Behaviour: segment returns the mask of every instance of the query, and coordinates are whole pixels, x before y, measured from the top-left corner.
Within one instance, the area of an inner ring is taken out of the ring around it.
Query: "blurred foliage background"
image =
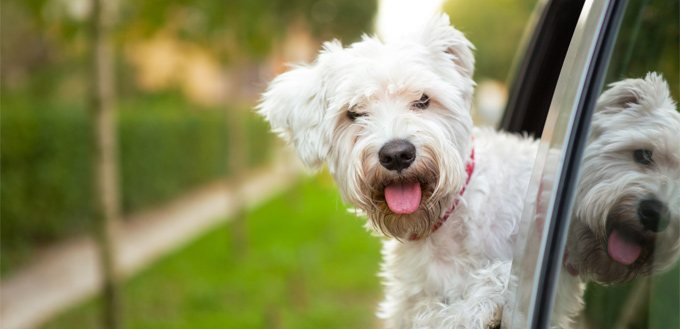
[[[306,60],[312,55],[320,40],[334,36],[351,42],[370,29],[376,8],[376,2],[357,0],[339,2],[308,0],[284,1],[243,0],[239,1],[119,1],[113,35],[116,59],[117,122],[119,143],[122,207],[125,214],[169,200],[193,188],[229,174],[228,157],[227,111],[244,111],[248,166],[260,165],[269,158],[271,141],[267,124],[250,114],[249,110],[268,79],[283,69],[282,62]],[[82,233],[88,227],[92,198],[92,173],[87,96],[89,89],[90,47],[88,37],[88,22],[91,3],[86,0],[3,1],[2,20],[2,154],[2,247],[1,268],[4,273],[28,257],[36,246],[43,246],[69,234]],[[291,43],[294,52],[297,46],[291,39],[301,39],[301,54],[286,54]]]
[[[277,159],[275,140],[266,123],[250,111],[269,80],[286,69],[285,63],[311,61],[325,39],[339,38],[346,44],[357,40],[362,33],[371,31],[378,2],[359,0],[233,0],[127,1],[115,1],[117,8],[111,33],[115,62],[115,126],[117,131],[119,194],[123,219],[167,203],[217,181],[239,179]],[[322,326],[343,322],[350,327],[364,327],[375,320],[371,310],[381,289],[377,277],[379,241],[369,236],[353,217],[336,209],[338,198],[327,177],[324,184],[300,182],[293,194],[303,196],[286,202],[276,200],[247,215],[246,228],[220,227],[191,245],[152,266],[122,286],[122,323],[124,327],[241,327]],[[0,269],[3,279],[10,278],[59,243],[91,233],[95,199],[90,98],[92,83],[91,0],[3,0],[1,14],[0,71],[2,110],[0,124],[0,219]],[[101,296],[48,323],[47,327],[100,328],[103,300]],[[246,172],[235,172],[233,145],[240,147]],[[237,234],[247,234],[242,250],[230,239]],[[280,227],[268,224],[273,216],[281,216]],[[291,227],[299,234],[280,234]],[[337,318],[340,311],[349,312],[347,318]],[[240,136],[229,130],[240,126]]]
[[[677,15],[680,11],[680,1],[646,0],[630,0],[628,4],[614,49],[605,80],[606,84],[629,78],[644,78],[649,71],[661,73],[669,85],[672,97],[677,101],[680,97],[680,35],[680,19]]]
[[[456,0],[449,0],[444,5],[444,9],[450,16],[452,24],[458,29],[465,33],[465,35],[476,47],[475,55],[476,63],[475,81],[480,82],[486,80],[495,80],[510,83],[509,76],[518,52],[522,52],[521,45],[522,39],[537,1],[533,0],[478,0],[474,1]]]

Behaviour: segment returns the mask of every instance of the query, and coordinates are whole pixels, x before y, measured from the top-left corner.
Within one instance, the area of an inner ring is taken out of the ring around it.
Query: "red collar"
[[[569,273],[573,276],[576,276],[576,278],[579,274],[579,270],[571,264],[567,263],[568,256],[568,252],[567,254],[566,250],[563,256],[563,265],[567,271]]]
[[[459,195],[462,196],[465,191],[475,167],[475,160],[474,145],[471,150],[470,161],[467,163],[466,168],[467,177],[465,183],[465,184],[461,190]],[[457,205],[461,198],[457,198],[454,202],[451,208],[441,217],[437,223],[433,226],[431,234],[441,227],[455,209]],[[421,238],[417,235],[413,235],[410,239],[412,241],[418,240]]]

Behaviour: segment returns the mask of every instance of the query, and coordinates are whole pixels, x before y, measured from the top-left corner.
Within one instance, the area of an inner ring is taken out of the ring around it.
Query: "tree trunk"
[[[226,116],[229,142],[228,145],[229,149],[228,151],[229,161],[228,161],[230,181],[236,189],[232,197],[232,202],[237,205],[237,209],[231,224],[231,244],[232,256],[238,259],[243,259],[247,257],[249,252],[249,232],[247,224],[247,210],[245,206],[245,202],[239,189],[243,186],[247,162],[247,141],[244,126],[245,122],[244,113],[237,108],[227,108]]]
[[[93,232],[99,248],[103,298],[103,324],[106,329],[117,329],[121,327],[120,314],[120,302],[119,283],[115,255],[116,248],[113,237],[114,226],[119,217],[119,207],[117,171],[117,154],[115,116],[113,112],[114,90],[114,55],[113,48],[110,38],[110,29],[115,15],[115,3],[110,0],[93,0],[91,30],[92,60],[91,109],[94,174],[94,191],[95,195]]]

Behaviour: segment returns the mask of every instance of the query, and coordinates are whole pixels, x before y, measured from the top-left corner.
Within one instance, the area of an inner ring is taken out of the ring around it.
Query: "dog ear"
[[[326,82],[318,60],[311,65],[295,66],[290,70],[276,77],[269,85],[267,91],[263,94],[261,102],[256,108],[257,112],[265,118],[270,124],[273,132],[277,133],[283,140],[294,145],[298,154],[305,165],[312,170],[317,170],[321,167],[328,152],[331,138],[331,129],[323,129],[323,125],[328,106]],[[327,47],[335,46],[326,43]]]
[[[609,84],[609,89],[602,93],[598,100],[596,112],[601,116],[613,115],[631,108],[649,109],[649,110],[666,106],[665,102],[670,99],[670,93],[668,85],[661,75],[655,72],[649,72],[644,79],[627,79]]]
[[[472,78],[474,71],[475,58],[473,54],[474,46],[462,33],[450,25],[450,20],[448,14],[443,14],[430,20],[429,20],[415,36],[422,44],[428,47],[435,53],[445,53],[449,55],[449,59],[453,61],[456,66],[456,70],[465,77]]]

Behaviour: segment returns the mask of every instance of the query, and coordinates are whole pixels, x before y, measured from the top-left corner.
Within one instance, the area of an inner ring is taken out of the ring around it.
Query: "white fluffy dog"
[[[387,294],[380,306],[379,314],[390,328],[482,328],[498,326],[512,255],[512,243],[518,224],[538,144],[526,138],[473,128],[470,113],[473,90],[474,59],[469,41],[450,25],[447,15],[442,15],[398,40],[384,42],[374,37],[364,37],[362,41],[345,48],[337,41],[327,42],[314,64],[296,67],[273,80],[258,107],[259,111],[282,137],[293,144],[304,163],[315,170],[326,162],[345,202],[359,209],[368,216],[370,227],[390,238],[384,241],[384,261],[382,274]]]
[[[558,316],[553,322],[564,328],[569,327],[568,319],[579,313],[585,281],[594,281],[601,284],[625,283],[644,275],[660,273],[671,267],[678,258],[680,247],[680,116],[670,95],[668,85],[658,74],[650,73],[643,79],[628,79],[615,83],[600,96],[593,119],[589,142],[585,151],[581,176],[575,199],[575,205],[568,237],[555,312]]]

